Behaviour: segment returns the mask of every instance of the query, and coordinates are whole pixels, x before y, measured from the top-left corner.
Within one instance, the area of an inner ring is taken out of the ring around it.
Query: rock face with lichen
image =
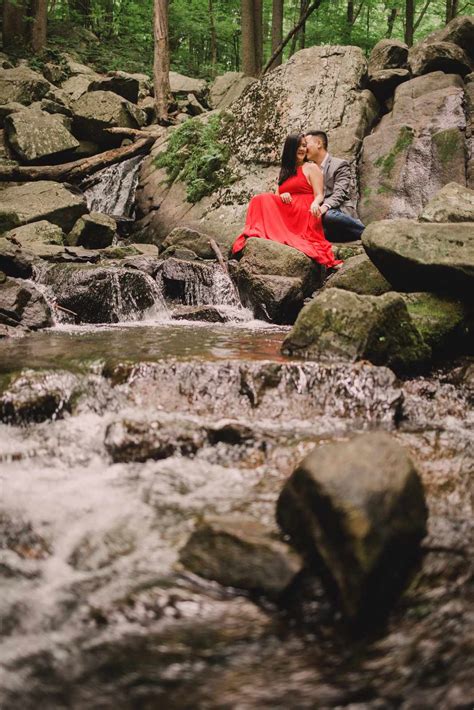
[[[287,62],[248,87],[242,96],[232,104],[231,115],[223,130],[222,139],[230,149],[231,156],[227,169],[235,178],[235,182],[192,205],[186,201],[183,183],[177,180],[169,187],[163,187],[163,170],[151,170],[153,158],[167,147],[162,141],[142,168],[142,189],[138,191],[139,208],[143,216],[141,226],[150,240],[159,244],[173,228],[182,224],[203,229],[219,235],[237,235],[244,220],[248,201],[256,192],[274,191],[283,142],[289,133],[322,127],[329,134],[330,148],[333,153],[354,163],[363,138],[369,131],[378,115],[379,107],[374,95],[363,87],[367,70],[367,62],[359,47],[316,46],[298,52]],[[353,191],[356,196],[356,183],[354,179]]]
[[[415,218],[425,205],[442,186],[453,181],[465,186],[467,147],[466,134],[465,91],[463,81],[459,75],[435,71],[405,82],[396,88],[392,110],[384,116],[372,134],[364,138],[360,169],[361,198],[359,204],[359,210],[362,220],[366,223],[379,219],[392,219],[402,217]]]

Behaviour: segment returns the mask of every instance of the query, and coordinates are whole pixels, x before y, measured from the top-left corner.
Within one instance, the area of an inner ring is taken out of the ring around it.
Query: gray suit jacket
[[[344,213],[354,218],[358,218],[356,208],[354,203],[350,198],[351,176],[351,172],[349,164],[346,160],[340,159],[328,154],[328,158],[323,170],[324,184],[324,203],[335,209],[339,209]]]

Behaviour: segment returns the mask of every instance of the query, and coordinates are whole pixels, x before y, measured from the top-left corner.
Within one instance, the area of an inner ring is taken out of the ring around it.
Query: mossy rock
[[[338,288],[359,294],[377,296],[388,292],[392,290],[392,286],[379,271],[365,254],[350,258],[346,262],[343,267],[330,277],[326,283],[328,288]]]
[[[474,344],[474,310],[469,311],[466,305],[459,300],[426,292],[402,294],[410,317],[426,343],[437,353],[444,353],[458,354],[462,352],[472,352]]]

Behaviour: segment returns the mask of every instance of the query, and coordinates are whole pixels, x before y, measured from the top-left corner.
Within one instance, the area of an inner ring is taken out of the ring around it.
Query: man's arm
[[[345,160],[336,171],[334,175],[334,186],[333,193],[324,199],[323,208],[325,205],[329,209],[337,209],[350,198],[351,173],[349,165]]]

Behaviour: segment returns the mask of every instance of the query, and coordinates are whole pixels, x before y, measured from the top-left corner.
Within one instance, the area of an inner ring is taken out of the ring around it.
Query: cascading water
[[[138,181],[138,175],[143,156],[136,156],[108,167],[96,173],[81,184],[81,188],[86,196],[88,208],[92,212],[99,212],[122,218],[132,218],[136,188]]]

